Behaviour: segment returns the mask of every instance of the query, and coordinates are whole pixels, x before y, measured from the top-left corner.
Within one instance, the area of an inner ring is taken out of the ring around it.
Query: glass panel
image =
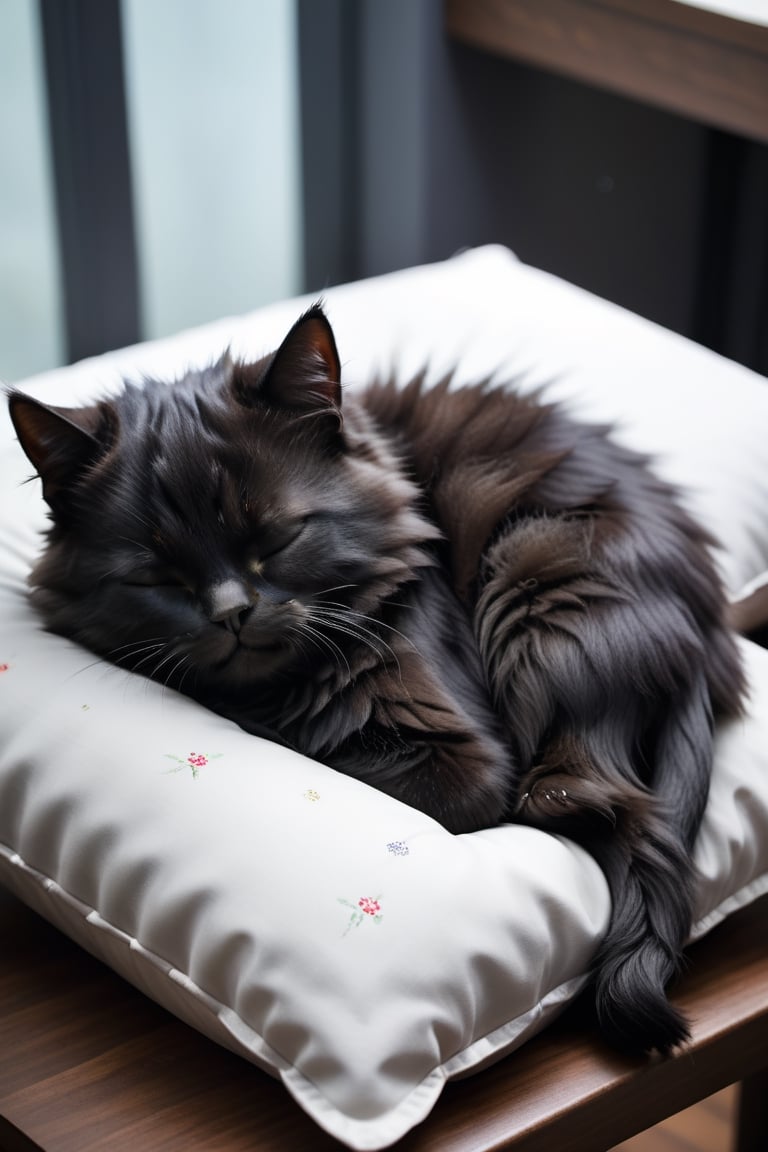
[[[242,312],[300,290],[301,247],[297,53],[294,0],[123,0],[127,100],[136,211],[144,336],[157,336],[227,314]]]
[[[42,43],[38,21],[38,5],[30,0],[1,0],[0,11],[0,381],[11,382],[62,363],[65,357],[61,309],[58,250],[51,165],[48,151]]]

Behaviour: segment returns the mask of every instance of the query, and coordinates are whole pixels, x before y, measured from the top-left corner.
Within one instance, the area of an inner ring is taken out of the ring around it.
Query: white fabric
[[[68,641],[43,633],[24,597],[24,582],[46,520],[37,482],[21,484],[30,471],[3,414],[0,439],[0,881],[180,1017],[282,1078],[299,1103],[327,1130],[356,1149],[377,1149],[394,1141],[430,1112],[447,1078],[473,1070],[511,1050],[547,1022],[577,991],[610,912],[606,884],[594,862],[573,844],[528,828],[506,827],[454,838],[425,816],[349,778],[254,737],[162,687],[103,663]],[[350,387],[397,360],[404,375],[429,360],[435,375],[458,362],[457,380],[524,372],[527,385],[558,377],[552,389],[592,416],[620,418],[622,437],[658,454],[665,474],[686,485],[688,501],[722,540],[721,566],[733,591],[768,568],[768,390],[760,378],[587,294],[519,263],[504,249],[487,247],[448,262],[328,291],[326,299]],[[742,644],[752,689],[749,715],[719,733],[712,795],[696,852],[700,873],[696,935],[768,888],[768,652]],[[116,385],[120,374],[177,376],[187,364],[208,362],[230,343],[237,352],[259,354],[277,344],[306,303],[303,299],[78,365],[28,382],[26,390],[60,404],[88,398]]]

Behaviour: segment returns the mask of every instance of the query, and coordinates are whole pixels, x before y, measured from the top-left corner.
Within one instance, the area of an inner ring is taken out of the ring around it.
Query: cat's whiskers
[[[197,671],[196,667],[192,659],[191,653],[186,653],[182,659],[188,661],[188,665],[182,674],[177,691],[182,692],[183,690],[183,685],[187,677],[191,671]]]
[[[302,642],[303,638],[303,635],[298,626],[292,626],[287,629],[291,645],[300,653],[303,658],[307,659],[307,650]]]
[[[330,587],[313,594],[313,598],[323,596],[331,592],[349,589],[353,589],[358,587],[358,584],[354,583],[350,583],[346,584],[343,584]]]
[[[137,654],[145,650],[151,650],[150,656],[145,657],[135,668],[126,669],[126,671],[134,671],[154,653],[163,647],[166,642],[163,638],[156,638],[161,642],[147,641],[135,641],[111,650],[103,657],[99,656],[95,659],[85,664],[67,677],[67,681],[72,680],[94,668],[101,666],[105,668],[109,667],[108,661],[116,667],[120,666],[122,661],[129,659],[132,653],[126,653],[120,657],[115,658],[114,653],[119,652],[123,649],[145,644],[145,648],[138,648]]]
[[[172,678],[184,664],[190,660],[190,653],[186,652],[181,654],[178,660],[170,670],[163,681],[163,687],[167,688]],[[181,679],[180,684],[182,683],[187,674],[190,669],[186,668]],[[158,666],[157,672],[165,661]],[[180,686],[176,690],[180,690]]]
[[[139,646],[146,645],[152,645],[161,646],[169,641],[167,636],[159,636],[155,637],[144,637],[110,649],[109,652],[110,659],[114,653],[123,652],[127,649],[132,648],[136,648],[140,651],[143,649]]]
[[[364,627],[355,620],[350,620],[347,615],[330,608],[324,610],[322,606],[312,605],[309,610],[312,619],[317,623],[346,635],[372,651],[380,661],[386,662],[386,653],[389,653],[397,668],[398,676],[402,678],[400,663],[396,653],[390,645],[374,632]]]
[[[177,649],[169,647],[169,651],[153,668],[151,674],[152,679],[160,680],[159,674],[161,670],[165,666],[179,654]],[[164,687],[168,687],[169,681],[175,672],[188,657],[190,653],[182,653],[177,663],[169,671],[162,682]]]
[[[318,606],[323,607],[337,608],[346,615],[353,615],[373,625],[383,628],[399,637],[415,651],[417,651],[411,639],[393,626],[381,620],[351,608],[339,602],[324,601]],[[400,605],[397,607],[410,607]]]
[[[92,661],[90,661],[70,674],[66,679],[67,683],[95,667],[102,666],[107,666],[101,657],[98,657]]]
[[[148,653],[140,660],[134,664],[130,665],[128,670],[135,672],[138,670],[155,656],[163,651],[166,646],[165,642],[149,644],[142,648],[138,648],[135,652],[129,652],[120,657],[113,660],[116,665],[120,665],[143,652]],[[154,675],[154,670],[148,674]]]
[[[342,661],[346,669],[349,680],[352,676],[350,665],[342,649],[328,637],[314,628],[304,619],[294,626],[291,631],[314,642],[318,648],[327,650],[340,666]]]
[[[356,620],[350,619],[347,614],[334,609],[316,606],[311,609],[311,614],[316,623],[323,623],[365,643],[381,657],[383,655],[382,650],[378,647],[379,643],[384,650],[388,650],[394,656],[395,654],[390,645],[373,631],[365,627]]]
[[[323,603],[310,606],[310,612],[330,620],[340,621],[351,627],[356,627],[361,633],[379,642],[391,650],[390,646],[377,633],[374,629],[379,626],[388,628],[406,640],[402,633],[395,629],[372,617],[353,609],[348,608],[344,605],[331,602],[323,602]],[[367,628],[358,622],[363,620],[375,627]]]

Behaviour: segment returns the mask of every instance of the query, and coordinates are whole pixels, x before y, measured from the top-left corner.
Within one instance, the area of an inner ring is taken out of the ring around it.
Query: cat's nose
[[[240,609],[236,609],[232,612],[215,621],[222,624],[230,631],[236,635],[240,632],[241,626],[244,624],[252,609],[250,605]]]
[[[259,594],[252,590],[236,579],[229,579],[209,587],[204,598],[206,613],[212,622],[223,624],[232,631],[237,633]]]

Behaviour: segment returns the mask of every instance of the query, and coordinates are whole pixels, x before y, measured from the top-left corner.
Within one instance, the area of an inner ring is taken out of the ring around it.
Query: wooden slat
[[[768,142],[768,27],[746,23],[669,0],[445,0],[448,33],[463,42],[576,78],[742,135]]]
[[[0,1151],[9,1152],[177,1152],[283,1152],[324,1152],[339,1146],[325,1135],[289,1100],[281,1084],[186,1027],[65,938],[0,887]]]

